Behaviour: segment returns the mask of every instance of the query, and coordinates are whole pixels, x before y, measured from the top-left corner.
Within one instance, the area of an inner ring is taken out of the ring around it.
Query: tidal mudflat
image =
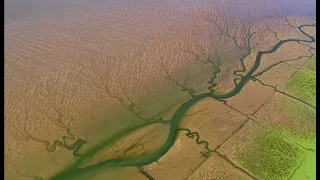
[[[59,180],[84,179],[168,179],[179,180],[196,178],[267,179],[278,179],[292,177],[302,177],[298,173],[311,163],[313,158],[315,133],[315,99],[313,82],[315,78],[315,48],[316,35],[315,2],[298,0],[290,1],[181,0],[165,1],[157,0],[109,1],[69,1],[61,0],[53,2],[16,0],[6,2],[5,15],[5,179],[55,179]],[[297,106],[302,112],[296,115],[290,111]],[[267,162],[277,166],[263,168]],[[251,149],[245,154],[243,148]],[[296,130],[302,124],[304,129]]]

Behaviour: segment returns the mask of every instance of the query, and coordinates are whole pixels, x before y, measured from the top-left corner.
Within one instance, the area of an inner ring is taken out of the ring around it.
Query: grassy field
[[[316,154],[317,153],[309,151],[306,157],[300,166],[293,175],[290,179],[293,180],[303,180],[301,179],[310,180],[315,180],[316,178]]]
[[[314,107],[316,104],[316,78],[315,74],[312,73],[304,70],[299,70],[284,86],[287,91],[291,94],[298,97],[302,100],[307,102],[313,105]]]
[[[316,55],[313,55],[306,63],[290,80],[285,83],[284,88],[290,93],[295,96],[299,97],[300,99],[305,101],[313,105],[314,107],[316,104]]]
[[[316,73],[316,55],[312,56],[308,62],[304,65],[303,69],[306,70],[310,71],[311,72]]]
[[[276,180],[283,179],[287,179],[291,175],[293,170],[305,155],[305,151],[294,145],[295,144],[290,143],[278,135],[273,133],[269,133],[257,135],[254,139],[255,147],[248,149],[248,151],[240,153],[237,156],[238,162],[246,169],[247,169],[260,179],[266,179],[270,180],[272,179]]]

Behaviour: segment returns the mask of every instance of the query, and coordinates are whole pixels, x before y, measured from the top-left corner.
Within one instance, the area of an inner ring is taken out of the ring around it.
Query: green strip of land
[[[309,151],[306,157],[299,167],[290,179],[291,180],[316,180],[316,153],[311,151]]]

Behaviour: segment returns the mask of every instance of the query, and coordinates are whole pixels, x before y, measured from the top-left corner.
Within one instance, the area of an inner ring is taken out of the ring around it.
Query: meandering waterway
[[[284,44],[290,42],[302,42],[311,43],[315,42],[315,38],[307,33],[302,29],[305,27],[312,27],[317,26],[314,24],[306,24],[298,27],[299,31],[311,40],[293,39],[288,39],[279,41],[271,50],[263,51],[259,51],[256,56],[255,62],[253,66],[247,74],[241,78],[241,80],[232,91],[224,94],[205,93],[193,96],[190,100],[186,101],[173,115],[170,121],[165,121],[161,119],[143,124],[136,127],[127,129],[117,134],[103,142],[101,144],[85,154],[83,154],[75,164],[68,168],[63,172],[59,174],[52,178],[52,180],[67,180],[76,179],[87,173],[92,172],[95,170],[100,170],[104,168],[115,167],[121,167],[136,166],[138,167],[150,164],[157,161],[167,153],[174,144],[180,127],[180,123],[184,116],[187,111],[192,106],[203,99],[208,98],[213,98],[219,100],[226,99],[234,96],[240,92],[243,88],[252,78],[252,76],[257,69],[259,68],[262,56],[266,54],[270,54],[276,51]],[[139,156],[130,158],[122,158],[112,159],[106,160],[96,164],[85,167],[80,168],[80,165],[84,162],[89,158],[93,156],[100,150],[118,139],[123,137],[128,134],[141,128],[155,123],[161,123],[170,125],[170,129],[168,137],[165,143],[154,153],[143,156]]]

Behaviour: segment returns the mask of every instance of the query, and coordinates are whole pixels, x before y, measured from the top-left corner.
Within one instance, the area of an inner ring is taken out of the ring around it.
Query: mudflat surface
[[[85,179],[155,179],[159,180],[208,179],[280,179],[308,177],[314,178],[314,170],[306,167],[314,165],[315,143],[315,51],[315,2],[289,1],[233,1],[193,1],[189,0],[159,1],[155,0],[145,1],[107,1],[77,2],[61,0],[53,2],[23,1],[14,0],[6,3],[5,36],[5,165],[6,179]]]

